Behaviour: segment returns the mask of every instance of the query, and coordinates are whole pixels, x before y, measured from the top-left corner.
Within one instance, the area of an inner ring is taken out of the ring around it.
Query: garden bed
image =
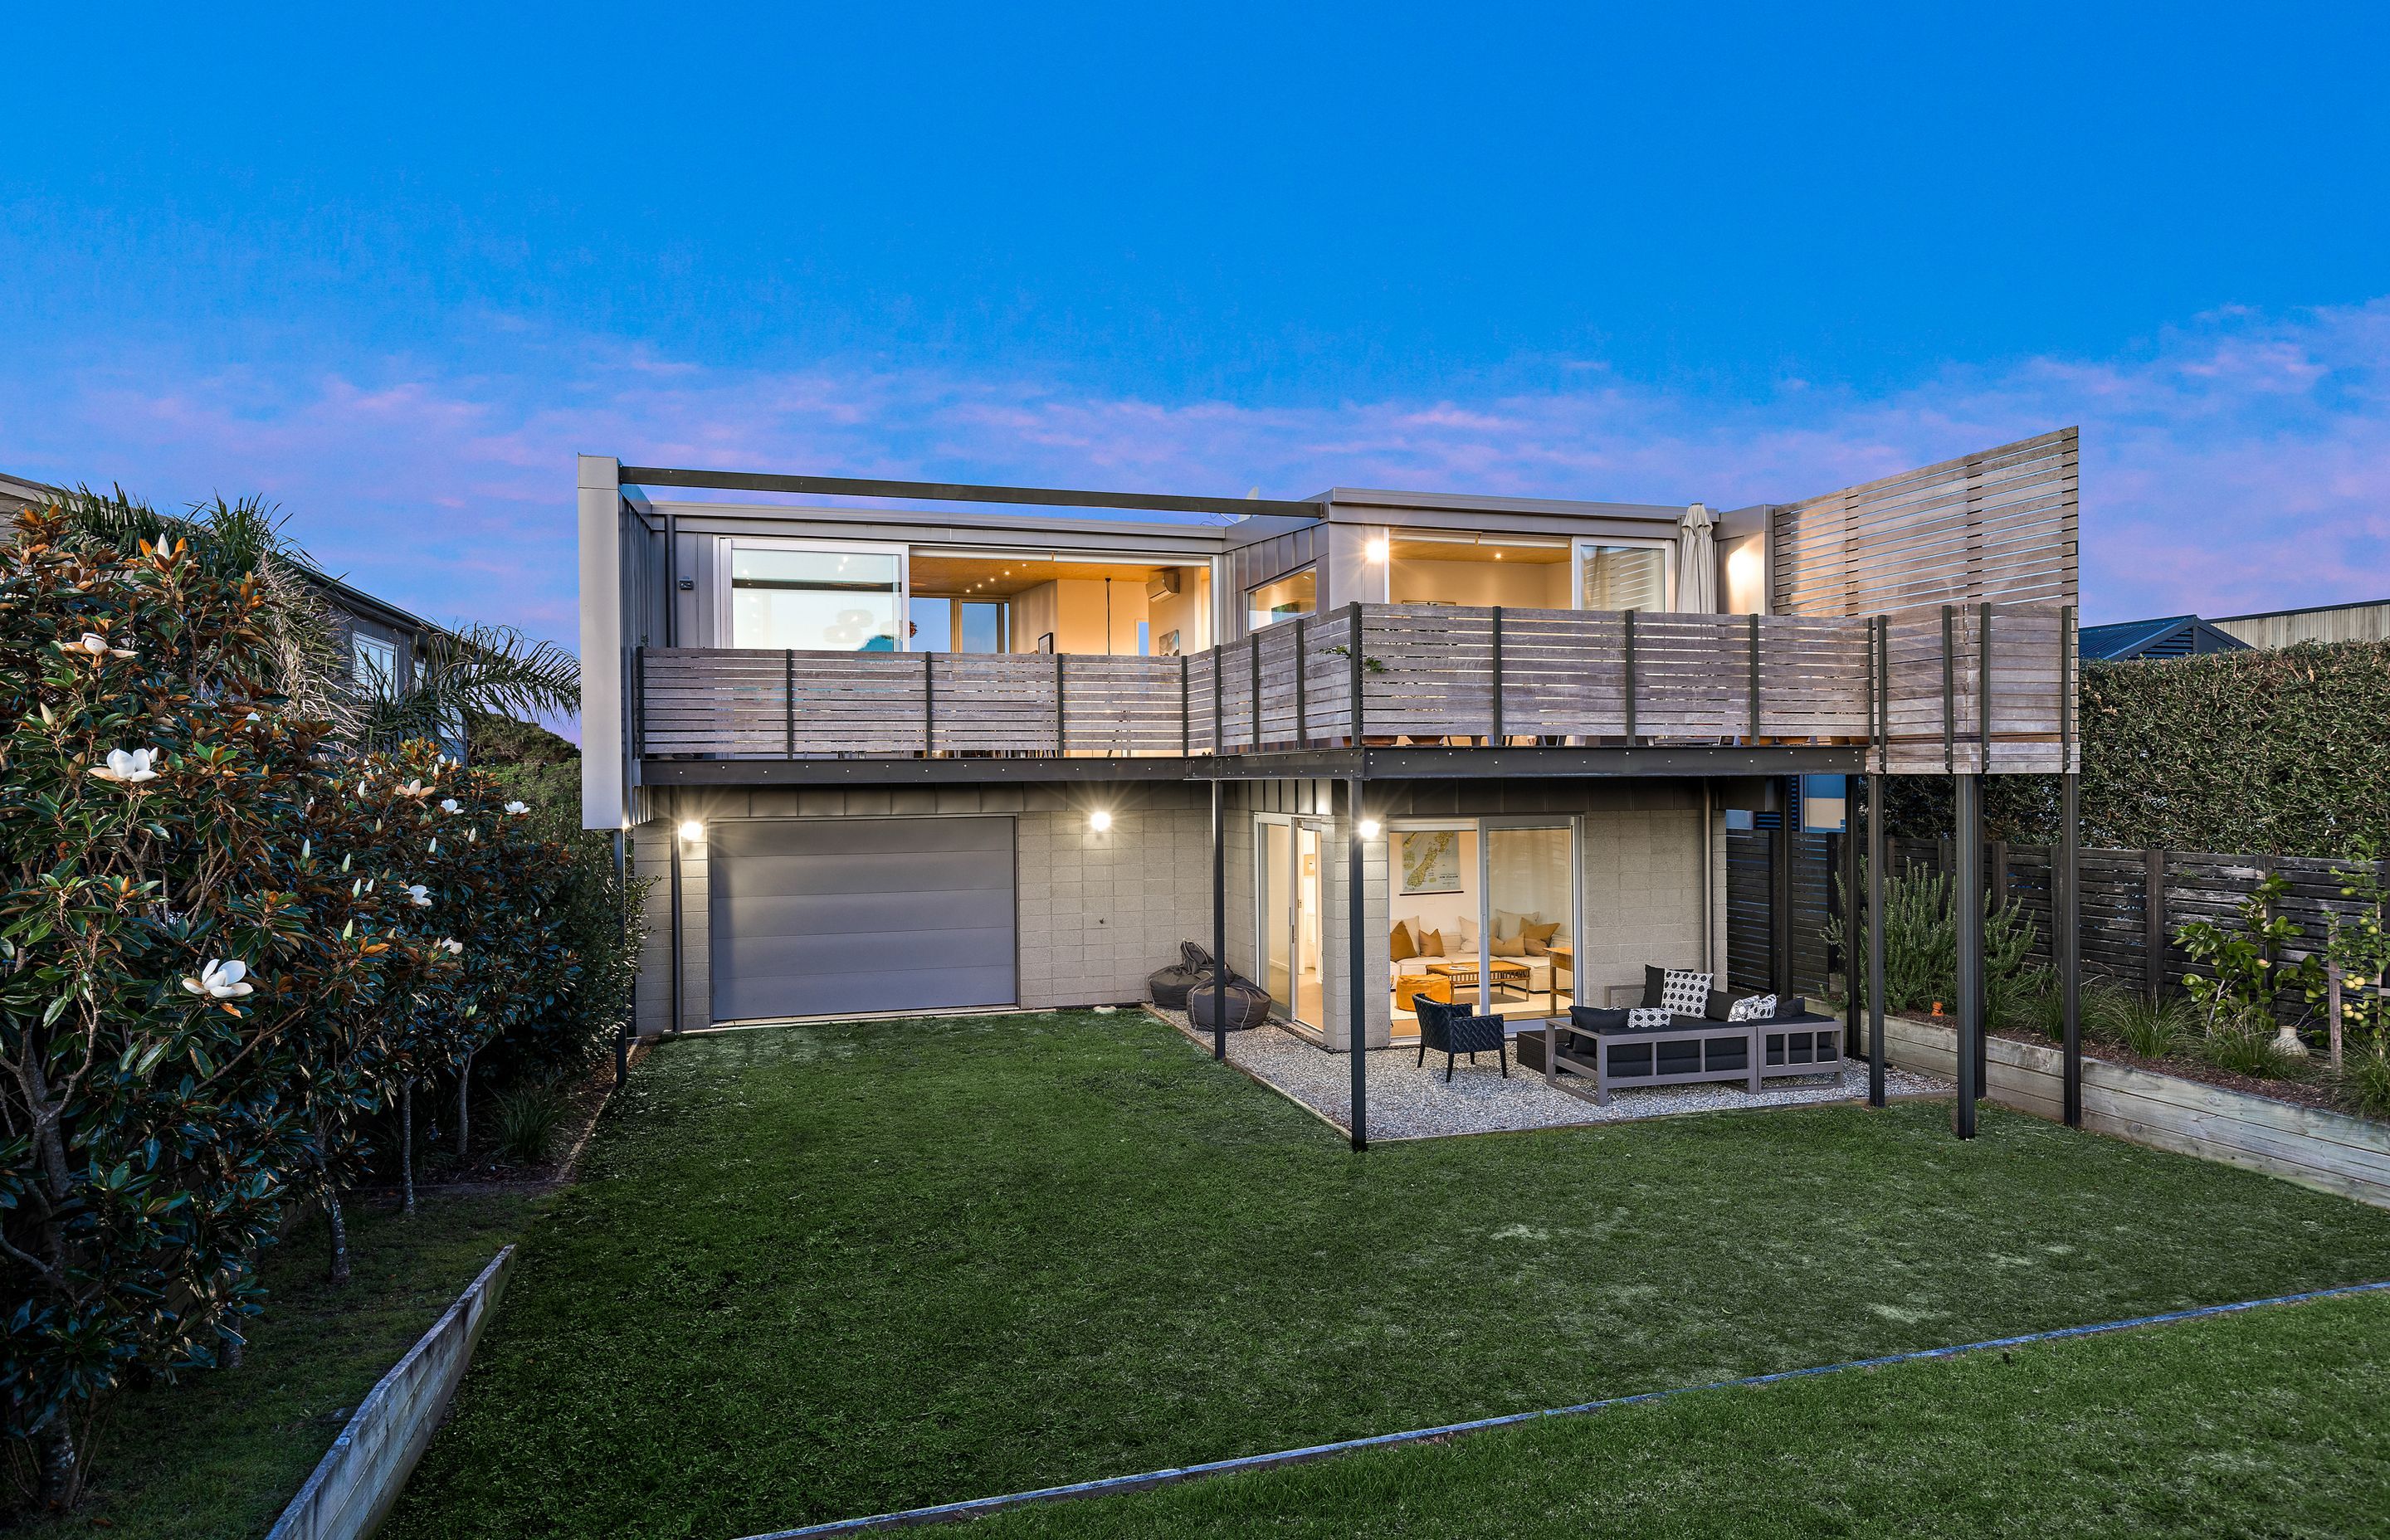
[[[2084,1127],[2149,1146],[2256,1171],[2390,1209],[2390,1126],[2319,1108],[2302,1106],[2087,1055],[2082,1062]],[[1995,1034],[1986,1044],[1986,1097],[2053,1121],[2062,1116],[2063,1053],[2045,1041]],[[1956,1029],[1929,1019],[1886,1018],[1888,1059],[1934,1073],[1955,1072]]]
[[[2307,1074],[2298,1078],[2265,1077],[2238,1073],[2188,1055],[2144,1057],[2114,1041],[2086,1042],[2086,1051],[2107,1062],[2294,1105],[2355,1115],[2336,1088],[2321,1077],[2321,1055],[2310,1059]],[[2036,1032],[1996,1027],[1993,1036],[2048,1048],[2057,1046],[2049,1038]],[[1946,1017],[1938,1023],[1947,1027],[1955,1025]]]

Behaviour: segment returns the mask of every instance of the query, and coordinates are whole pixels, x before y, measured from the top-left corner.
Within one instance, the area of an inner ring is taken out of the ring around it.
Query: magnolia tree
[[[183,545],[114,550],[58,544],[55,518],[34,511],[0,552],[0,1426],[35,1457],[43,1496],[63,1506],[80,1491],[92,1419],[109,1392],[133,1378],[208,1364],[255,1303],[254,1256],[281,1222],[292,1174],[309,1166],[315,1121],[352,1116],[370,1080],[328,1087],[315,1074],[325,1030],[379,995],[385,962],[369,907],[306,842],[311,802],[320,794],[324,729],[287,712],[258,661],[268,657],[259,584],[204,570]]]
[[[580,966],[566,939],[560,894],[570,873],[565,851],[539,834],[524,802],[508,798],[495,781],[417,742],[390,754],[373,754],[346,766],[337,794],[321,803],[323,840],[339,844],[363,867],[388,877],[360,883],[360,897],[373,897],[386,917],[386,972],[373,1023],[360,1023],[351,1036],[380,1036],[379,1079],[400,1109],[399,1154],[403,1205],[414,1208],[414,1091],[455,1075],[460,1124],[469,1114],[471,1060],[483,1046],[503,1036],[551,1028]]]

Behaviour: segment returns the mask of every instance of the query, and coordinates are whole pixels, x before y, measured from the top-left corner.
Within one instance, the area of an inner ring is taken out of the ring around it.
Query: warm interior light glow
[[[1094,830],[1099,832],[1109,829],[1111,825],[1112,819],[1111,812],[1103,810],[1096,810],[1089,815],[1089,827]]]
[[[1390,542],[1386,537],[1373,537],[1368,541],[1365,549],[1367,559],[1373,563],[1383,562],[1388,559],[1390,552]]]
[[[694,841],[703,838],[704,828],[700,821],[689,820],[682,823],[679,828],[679,835],[683,840]]]
[[[1381,825],[1376,819],[1364,818],[1358,827],[1362,837],[1365,841],[1376,839],[1381,831]]]
[[[1728,602],[1738,610],[1747,609],[1755,612],[1761,607],[1758,587],[1761,576],[1761,555],[1754,544],[1745,543],[1732,551],[1727,561]]]

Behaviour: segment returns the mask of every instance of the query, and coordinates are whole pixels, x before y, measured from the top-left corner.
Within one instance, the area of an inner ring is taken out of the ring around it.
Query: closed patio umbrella
[[[1712,517],[1704,503],[1691,504],[1679,520],[1677,610],[1689,613],[1708,613],[1716,610],[1715,560]]]

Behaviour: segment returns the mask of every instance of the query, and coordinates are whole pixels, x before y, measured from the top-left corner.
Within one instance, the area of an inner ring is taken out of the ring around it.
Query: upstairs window
[[[1277,622],[1315,614],[1317,601],[1317,568],[1307,568],[1247,590],[1248,632],[1256,632]]]
[[[1579,609],[1593,610],[1663,610],[1669,608],[1669,552],[1665,546],[1610,545],[1585,543],[1578,547],[1580,582]]]
[[[352,678],[359,691],[374,699],[388,700],[397,694],[397,648],[394,640],[370,635],[362,632],[352,632]]]
[[[899,639],[903,604],[902,559],[894,552],[822,547],[805,548],[734,545],[730,553],[730,646],[740,648],[858,651],[906,651]]]

